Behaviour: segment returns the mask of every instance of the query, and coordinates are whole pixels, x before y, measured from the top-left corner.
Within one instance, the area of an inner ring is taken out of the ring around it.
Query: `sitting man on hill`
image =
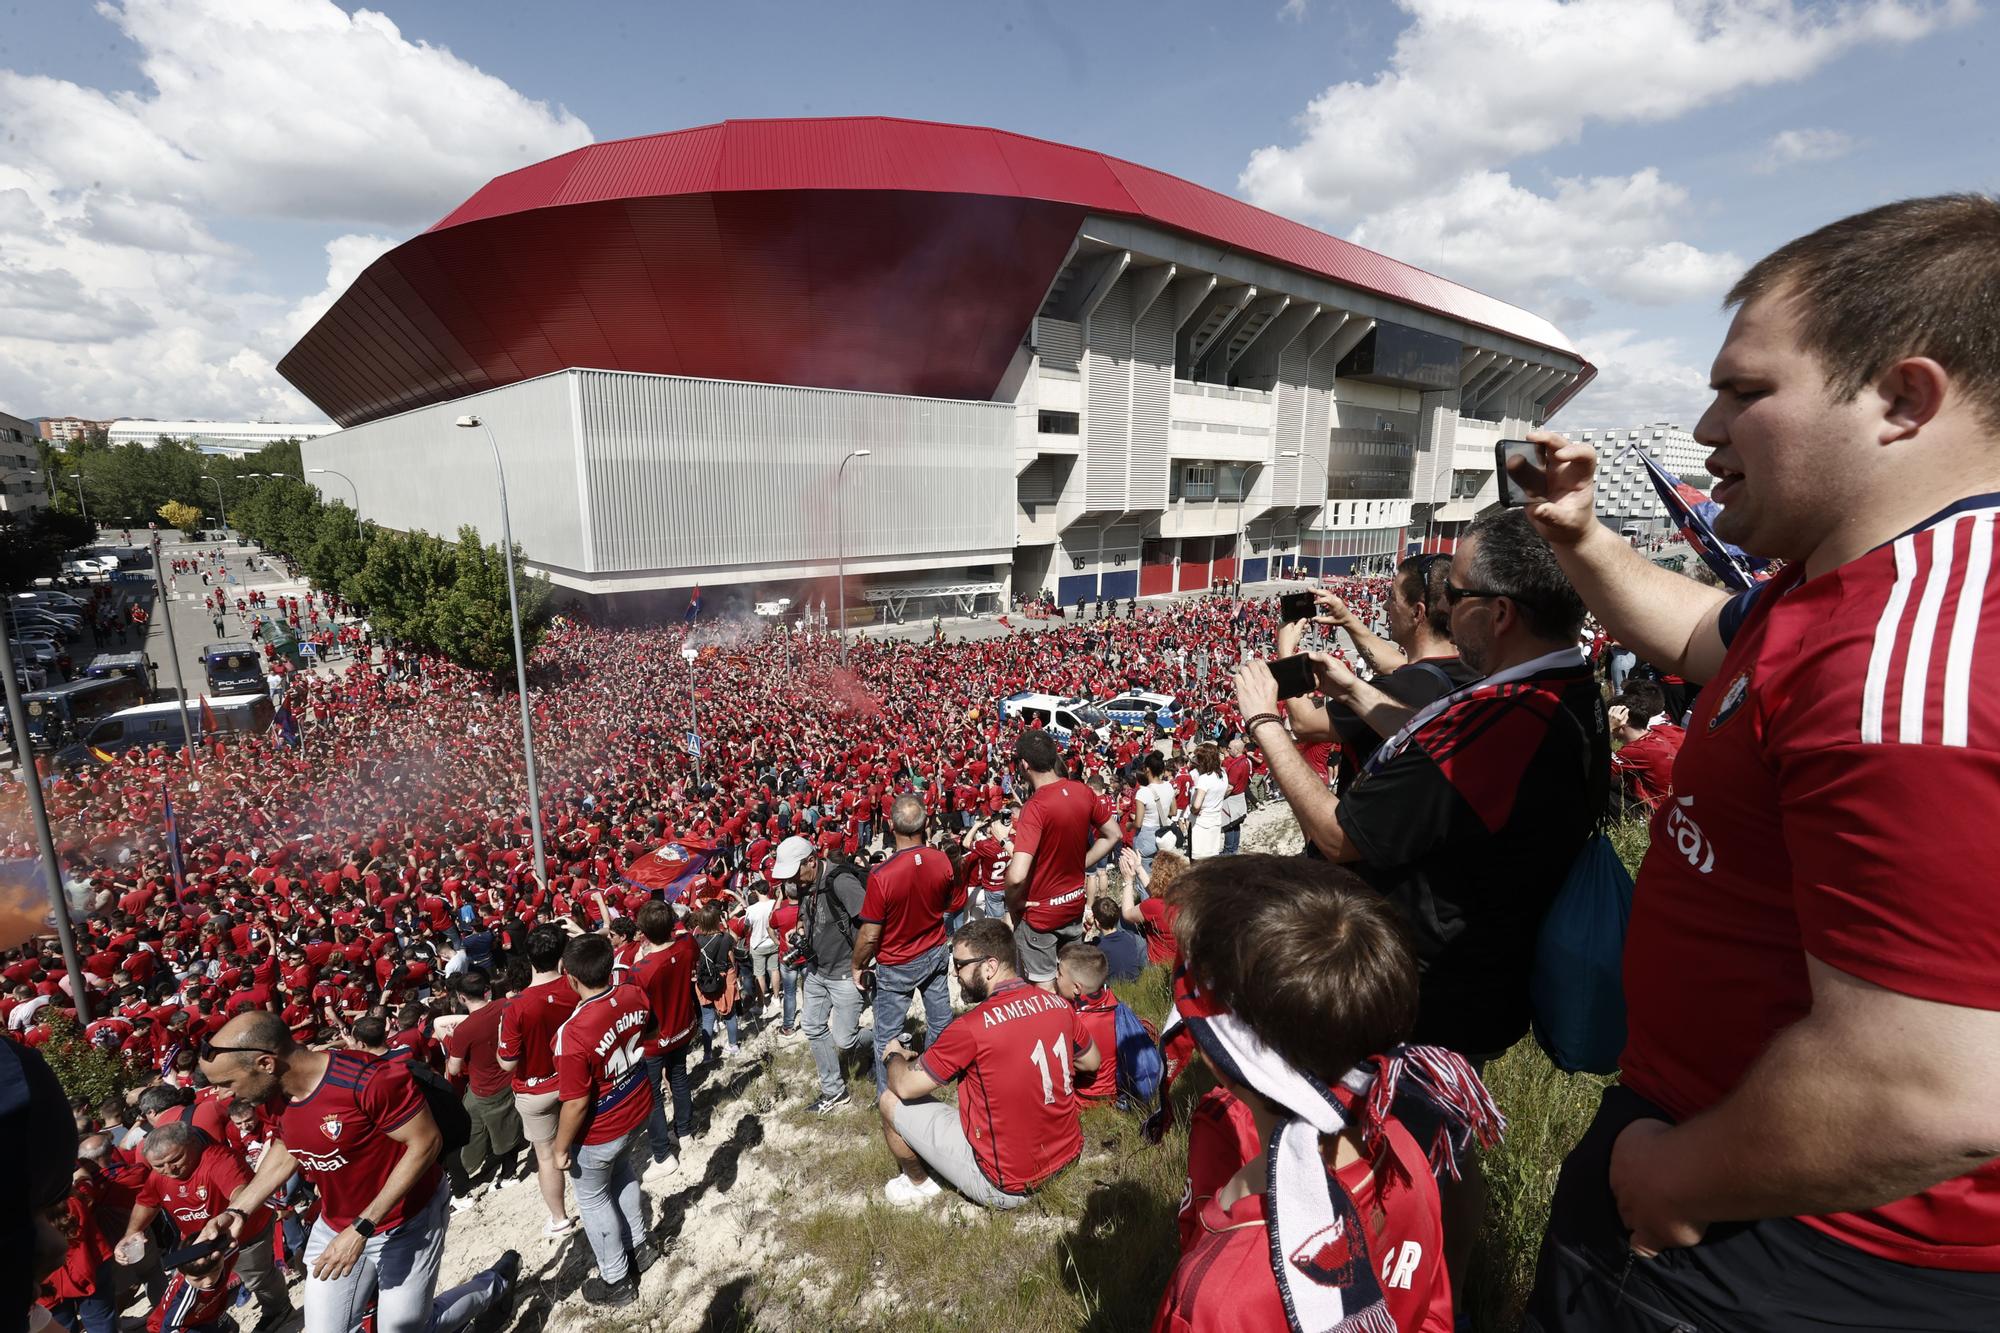
[[[901,1171],[883,1191],[892,1204],[914,1206],[942,1192],[930,1173],[936,1172],[973,1202],[1011,1210],[1079,1156],[1083,1145],[1074,1077],[1097,1070],[1102,1055],[1085,1030],[1083,1016],[1058,994],[1028,984],[1016,973],[1014,932],[1003,921],[989,918],[966,922],[951,939],[951,967],[971,1008],[950,1022],[918,1058],[898,1039],[886,1047],[888,1089],[879,1100],[885,1140]],[[956,1108],[928,1097],[940,1085],[962,1079]]]

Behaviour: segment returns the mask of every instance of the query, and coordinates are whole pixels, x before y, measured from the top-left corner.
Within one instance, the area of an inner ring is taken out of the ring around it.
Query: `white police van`
[[[1171,730],[1177,723],[1180,704],[1176,696],[1143,691],[1131,691],[1096,704],[1095,708],[1117,724],[1127,726],[1143,726],[1153,722],[1164,730]]]
[[[1062,697],[1044,693],[1022,692],[1002,699],[1003,716],[1029,724],[1038,724],[1058,740],[1066,742],[1082,731],[1089,731],[1102,738],[1110,732],[1110,720],[1093,702],[1081,697]]]

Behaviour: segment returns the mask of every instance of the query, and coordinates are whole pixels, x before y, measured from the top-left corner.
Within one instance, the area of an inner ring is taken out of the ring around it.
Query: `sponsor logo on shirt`
[[[333,1174],[346,1167],[348,1162],[344,1155],[338,1152],[324,1154],[316,1154],[296,1149],[292,1149],[292,1154],[301,1168],[315,1174]]]
[[[1694,797],[1690,795],[1675,798],[1668,810],[1666,830],[1674,846],[1697,872],[1705,875],[1711,873],[1715,860],[1715,849],[1689,812],[1694,802]]]

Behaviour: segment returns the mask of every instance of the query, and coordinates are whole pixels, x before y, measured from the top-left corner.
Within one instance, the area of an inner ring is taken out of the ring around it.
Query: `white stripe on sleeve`
[[[1937,624],[1944,596],[1954,568],[1956,530],[1964,515],[1956,515],[1930,529],[1930,565],[1912,628],[1902,679],[1899,738],[1902,744],[1922,744],[1925,707]]]
[[[1896,540],[1893,547],[1897,576],[1887,602],[1878,620],[1864,683],[1860,736],[1862,743],[1882,743],[1883,721],[1888,670],[1902,616],[1916,572],[1915,539],[1906,535]]]
[[[1990,510],[1974,515],[1966,571],[1954,613],[1944,681],[1943,745],[1963,747],[1968,744],[1970,685],[1976,636],[1984,608],[1984,591],[1991,563],[1995,512]]]

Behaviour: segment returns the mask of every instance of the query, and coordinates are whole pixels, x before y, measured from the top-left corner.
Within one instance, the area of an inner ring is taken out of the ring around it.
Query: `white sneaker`
[[[935,1180],[927,1179],[921,1186],[914,1183],[900,1173],[886,1184],[883,1191],[885,1199],[891,1204],[898,1207],[918,1207],[942,1192]]]
[[[576,1226],[576,1219],[572,1217],[566,1217],[559,1222],[551,1220],[545,1224],[542,1233],[545,1238],[555,1240],[572,1232]]]
[[[732,1057],[740,1053],[741,1047],[737,1044],[726,1044],[721,1048],[722,1052],[725,1057]]]

